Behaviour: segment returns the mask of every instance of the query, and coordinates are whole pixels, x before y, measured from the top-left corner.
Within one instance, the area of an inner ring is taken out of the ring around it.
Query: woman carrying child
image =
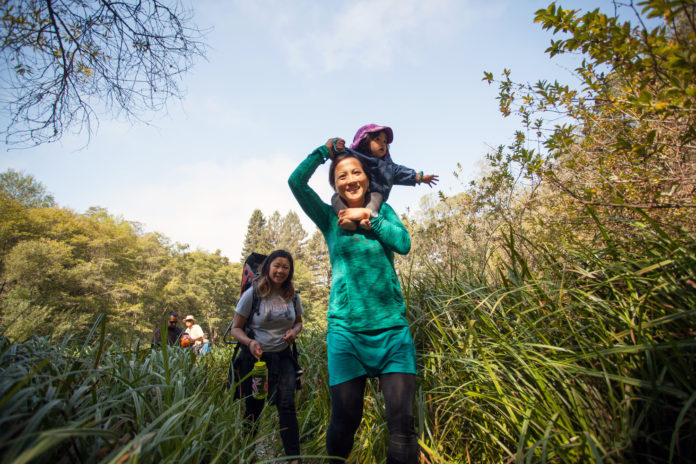
[[[302,306],[293,284],[294,264],[292,255],[284,250],[275,250],[262,263],[258,279],[254,283],[241,297],[236,308],[230,334],[243,345],[241,372],[246,373],[250,372],[256,359],[267,362],[268,370],[268,398],[278,408],[280,433],[286,456],[300,456],[299,429],[295,407],[295,396],[297,364],[290,347],[302,329]],[[255,399],[251,394],[251,379],[245,379],[241,386],[242,394],[245,399],[245,418],[253,424],[257,421],[264,405],[264,399]],[[299,463],[300,459],[293,459],[291,463]],[[247,331],[243,330],[248,321]]]
[[[342,152],[345,142],[339,139],[331,139],[314,151],[295,169],[289,179],[290,188],[302,208],[322,232],[329,251],[332,268],[331,291],[327,316],[327,348],[331,406],[331,419],[327,434],[327,451],[332,463],[344,462],[353,448],[354,436],[362,420],[363,400],[367,377],[379,377],[385,402],[387,423],[390,434],[387,453],[387,463],[415,464],[418,458],[418,446],[413,423],[413,404],[416,387],[416,363],[415,350],[405,313],[405,305],[393,263],[394,253],[405,254],[411,249],[409,234],[392,208],[384,202],[375,217],[365,208],[370,181],[362,160],[352,152],[333,154],[334,145]],[[348,207],[342,217],[348,221],[360,221],[366,218],[370,227],[350,231],[340,227],[336,212],[309,187],[308,182],[317,168],[329,158],[333,159],[329,171],[329,182]]]
[[[438,183],[438,175],[418,173],[413,169],[394,163],[389,152],[389,146],[393,141],[393,132],[390,127],[373,124],[368,124],[361,127],[356,133],[350,149],[336,147],[336,140],[331,149],[337,154],[344,151],[355,153],[362,160],[370,174],[370,191],[367,196],[368,201],[364,208],[370,210],[372,217],[377,217],[382,203],[387,200],[393,185],[400,185],[413,186],[424,183],[431,187]],[[347,230],[355,230],[356,222],[352,220],[347,220],[343,211],[348,207],[338,194],[334,194],[332,198],[332,205],[339,218],[339,226]],[[360,227],[370,229],[369,216],[358,221]]]

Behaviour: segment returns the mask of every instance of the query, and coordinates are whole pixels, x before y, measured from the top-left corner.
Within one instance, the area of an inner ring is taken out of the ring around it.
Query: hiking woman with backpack
[[[415,349],[405,314],[406,307],[393,263],[394,253],[405,254],[410,251],[410,236],[397,215],[387,203],[383,203],[376,217],[370,217],[370,229],[345,230],[338,226],[338,217],[331,205],[325,204],[307,183],[320,164],[330,159],[329,182],[348,207],[342,217],[353,221],[363,218],[369,184],[369,178],[361,159],[349,152],[333,155],[333,143],[339,151],[346,143],[340,139],[331,139],[311,153],[289,177],[290,188],[302,208],[322,232],[329,251],[332,267],[331,291],[327,316],[327,349],[331,406],[331,419],[327,434],[327,451],[332,463],[343,463],[351,452],[355,433],[361,422],[366,377],[378,377],[385,401],[387,426],[390,432],[387,454],[387,463],[416,463],[419,451],[413,421],[413,405],[416,387],[416,364]]]
[[[275,250],[262,263],[258,278],[250,288],[243,293],[237,305],[230,333],[242,345],[240,373],[243,377],[251,371],[257,359],[265,361],[268,368],[268,400],[278,408],[281,439],[287,456],[300,456],[299,429],[295,407],[295,394],[297,365],[290,347],[302,329],[302,306],[293,284],[294,264],[292,255],[284,250]],[[247,378],[241,385],[242,395],[245,399],[245,417],[253,427],[258,419],[265,403],[265,399],[255,399],[252,395],[251,379]],[[299,459],[293,459],[290,463],[300,463]]]

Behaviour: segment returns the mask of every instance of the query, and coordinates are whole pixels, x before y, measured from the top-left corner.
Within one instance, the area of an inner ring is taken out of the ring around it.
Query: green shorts
[[[329,378],[329,385],[333,386],[361,376],[375,377],[381,374],[392,373],[403,373],[416,374],[416,357],[415,348],[408,326],[373,331],[356,333],[339,330],[327,332],[327,347]]]

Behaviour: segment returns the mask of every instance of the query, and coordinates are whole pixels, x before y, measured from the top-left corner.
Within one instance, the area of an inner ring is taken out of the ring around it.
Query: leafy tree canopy
[[[498,82],[500,109],[503,115],[517,114],[524,124],[509,147],[502,147],[487,156],[490,170],[478,185],[478,198],[498,198],[501,211],[507,209],[510,189],[521,180],[530,193],[536,189],[554,196],[554,212],[600,208],[603,214],[634,219],[636,209],[642,209],[663,225],[693,227],[694,189],[696,174],[696,160],[694,156],[696,91],[696,8],[690,0],[652,0],[636,2],[615,2],[612,12],[568,10],[554,3],[536,12],[536,21],[556,35],[547,51],[550,57],[563,54],[579,54],[583,60],[573,72],[579,86],[541,80],[534,84],[513,82],[510,70],[504,70]],[[490,83],[497,79],[487,71],[483,78]]]
[[[201,32],[191,23],[191,14],[180,1],[145,0],[141,1],[131,0],[122,1],[102,0],[87,2],[79,0],[0,0],[0,60],[7,71],[3,71],[3,110],[10,116],[6,131],[6,143],[22,146],[31,146],[59,140],[67,130],[92,133],[98,111],[102,109],[136,118],[142,109],[158,110],[164,106],[168,98],[182,96],[178,78],[191,67],[194,57],[202,55]]]
[[[0,192],[23,204],[27,208],[33,208],[40,207],[42,208],[55,206],[55,201],[52,195],[46,191],[45,186],[31,175],[16,171],[12,169],[8,170],[0,174]]]

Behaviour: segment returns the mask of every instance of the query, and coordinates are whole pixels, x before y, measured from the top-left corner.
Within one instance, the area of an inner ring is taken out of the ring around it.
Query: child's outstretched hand
[[[429,175],[423,175],[422,178],[421,182],[427,184],[432,188],[432,186],[436,185],[439,179],[440,178],[436,175],[432,174],[427,174]]]
[[[331,138],[329,139],[328,139],[325,145],[329,150],[329,155],[331,159],[333,159],[335,155],[333,148],[335,142],[335,144],[336,148],[339,152],[345,150],[345,140],[344,140],[340,138]]]

